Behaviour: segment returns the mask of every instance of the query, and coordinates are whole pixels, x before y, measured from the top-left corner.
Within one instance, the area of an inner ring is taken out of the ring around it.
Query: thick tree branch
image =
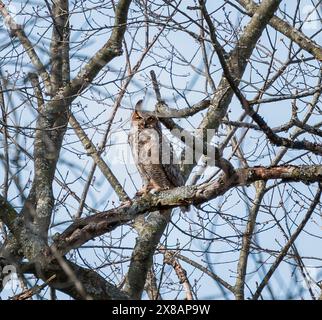
[[[64,0],[57,0],[53,2],[51,13],[53,22],[51,45],[51,84],[52,82],[51,90],[51,94],[55,95],[60,88],[65,85],[69,82],[69,14],[68,1]]]
[[[232,188],[236,187],[245,186],[260,180],[267,181],[273,179],[281,179],[286,182],[299,182],[312,183],[322,181],[322,166],[316,165],[314,166],[282,166],[245,168],[236,170],[234,176],[227,178],[223,175],[215,181],[193,186],[187,186],[175,188],[167,191],[163,191],[156,195],[150,195],[132,200],[115,209],[113,209],[84,218],[78,220],[67,228],[64,232],[55,239],[55,245],[60,253],[64,255],[70,250],[80,247],[84,243],[131,221],[140,214],[161,210],[169,209],[188,204],[199,205],[224,194],[226,192]]]
[[[293,27],[286,21],[281,19],[274,15],[268,24],[284,35],[296,43],[300,47],[314,56],[317,60],[322,61],[322,48],[317,43],[310,39],[304,34],[299,30]],[[251,0],[235,0],[245,9],[248,15],[253,16],[256,12],[258,5]]]
[[[322,156],[322,147],[315,143],[312,143],[308,141],[293,141],[293,140],[278,136],[267,124],[262,117],[257,114],[254,110],[239,88],[238,83],[234,80],[233,73],[229,66],[226,62],[223,52],[220,46],[215,33],[215,29],[204,5],[201,5],[202,11],[209,28],[212,41],[213,41],[213,45],[218,55],[221,64],[223,69],[224,74],[231,88],[239,100],[243,108],[246,112],[254,121],[261,129],[266,135],[269,140],[273,143],[278,146],[285,146],[289,148],[298,149],[305,149]],[[201,0],[198,2],[202,3]]]
[[[256,44],[267,24],[273,15],[281,1],[271,0],[264,0],[259,6],[256,13],[243,31],[239,40],[231,54],[227,62],[230,72],[236,83],[238,85],[243,74],[249,59]],[[200,129],[218,128],[227,111],[228,106],[232,98],[233,92],[226,78],[223,77],[215,93],[210,107],[206,116],[199,126]],[[202,6],[204,5],[202,0],[201,2]]]
[[[158,208],[145,211],[150,213],[144,222],[144,220],[139,229],[139,234],[136,239],[136,243],[131,256],[131,262],[126,277],[126,281],[124,290],[132,299],[140,299],[146,283],[146,277],[153,263],[153,256],[163,234],[170,220],[171,214],[171,208],[166,210],[162,209],[158,210]],[[131,220],[139,216],[135,214]]]
[[[248,63],[250,57],[256,44],[267,24],[277,9],[281,0],[264,0],[259,6],[256,13],[243,31],[234,49],[227,60],[224,56],[220,46],[211,33],[211,31],[215,32],[215,30],[210,30],[211,38],[214,47],[217,51],[219,59],[226,61],[226,64],[235,83],[238,86]],[[207,136],[203,133],[208,129],[212,129],[217,130],[225,117],[230,103],[234,93],[225,75],[222,78],[212,99],[206,115],[199,125],[198,130],[200,135]],[[188,176],[193,168],[193,164],[185,167],[185,176]],[[205,8],[204,1],[200,1],[201,8]]]
[[[127,12],[131,1],[120,0],[116,8],[114,27],[110,38],[106,43],[80,72],[78,76],[72,81],[70,85],[65,86],[52,100],[45,105],[37,120],[37,128],[34,146],[34,151],[35,177],[32,191],[24,208],[23,212],[28,213],[29,226],[35,234],[40,233],[43,238],[46,239],[52,211],[53,201],[52,183],[54,176],[57,161],[60,151],[63,137],[67,126],[68,116],[68,108],[71,102],[75,97],[75,92],[80,93],[84,88],[88,86],[101,69],[111,60],[116,56],[122,53],[121,49],[123,37],[126,29]],[[50,132],[46,130],[55,126],[57,121],[60,129]]]
[[[0,219],[3,220],[15,238],[10,240],[5,247],[1,248],[1,257],[8,259],[8,263],[12,264],[16,263],[16,259],[21,260],[21,247],[26,252],[28,257],[34,257],[33,268],[24,271],[31,272],[45,281],[55,275],[55,279],[52,279],[51,286],[68,294],[75,299],[83,299],[84,297],[79,291],[74,281],[71,281],[70,277],[57,261],[56,249],[54,247],[51,254],[49,250],[33,252],[33,244],[26,250],[30,243],[30,236],[28,236],[28,231],[24,226],[22,217],[19,217],[16,211],[4,198],[0,196]],[[71,271],[77,276],[77,280],[82,284],[86,294],[94,299],[128,299],[127,295],[108,282],[95,271],[86,269],[66,260],[60,255]],[[43,245],[39,244],[39,250],[43,250]],[[38,260],[34,255],[38,254]]]
[[[45,108],[45,112],[52,117],[64,110],[61,102],[67,99],[70,103],[89,86],[101,70],[113,59],[118,56],[122,55],[122,43],[126,28],[128,10],[131,2],[131,0],[119,0],[115,12],[115,20],[112,33],[108,41],[103,46],[89,61],[81,70],[78,74],[70,83],[60,90],[50,102],[48,102]]]

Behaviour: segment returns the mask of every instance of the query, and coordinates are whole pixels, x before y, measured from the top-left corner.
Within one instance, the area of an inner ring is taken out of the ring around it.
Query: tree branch
[[[76,77],[67,85],[59,91],[51,101],[46,104],[45,112],[53,117],[58,113],[64,110],[62,107],[61,102],[66,99],[71,102],[89,86],[101,70],[113,59],[118,56],[122,55],[122,43],[126,29],[127,20],[127,16],[130,4],[132,0],[119,0],[115,12],[115,20],[112,33],[108,41],[103,46],[89,61],[80,71]]]
[[[103,174],[115,191],[121,200],[124,201],[129,199],[122,186],[117,179],[111,170],[105,162],[101,157],[100,152],[96,148],[92,142],[88,137],[73,114],[70,114],[69,122],[73,128],[80,141],[83,145],[88,155],[90,155]]]
[[[245,186],[260,180],[267,181],[273,179],[281,179],[285,182],[298,182],[313,183],[322,181],[322,165],[314,165],[312,166],[282,166],[245,168],[236,170],[234,176],[227,178],[223,175],[214,181],[198,185],[180,187],[165,191],[163,191],[156,195],[148,195],[144,197],[137,198],[116,208],[87,217],[78,220],[72,224],[60,235],[55,240],[55,245],[60,253],[64,255],[71,250],[79,247],[86,242],[105,233],[110,232],[116,228],[129,222],[139,215],[148,212],[169,209],[188,204],[199,205],[224,194],[226,192],[232,188],[236,187]]]
[[[317,43],[310,39],[298,29],[294,28],[286,21],[281,19],[274,15],[268,24],[284,35],[296,43],[300,47],[314,56],[317,60],[322,61],[322,49]],[[258,5],[251,0],[235,0],[246,10],[247,15],[253,16],[256,12]]]
[[[172,266],[178,278],[180,284],[182,284],[186,294],[186,300],[193,300],[193,292],[192,287],[187,276],[187,272],[186,271],[182,266],[176,257],[176,255],[174,252],[163,249],[164,257],[164,262],[169,265]]]
[[[273,274],[284,258],[287,254],[291,246],[292,246],[310,218],[319,202],[321,196],[322,190],[321,185],[315,196],[309,208],[302,221],[299,225],[295,232],[292,235],[282,250],[281,250],[276,259],[265,276],[262,281],[259,285],[256,291],[253,296],[253,299],[256,300],[260,297],[262,291],[265,287]]]
[[[83,268],[67,260],[53,247],[50,249],[46,247],[44,252],[33,252],[33,247],[26,248],[30,243],[28,232],[23,223],[23,219],[19,217],[16,211],[4,198],[0,196],[0,219],[3,220],[15,238],[9,239],[7,245],[1,248],[1,258],[9,259],[8,263],[12,264],[16,263],[16,259],[21,260],[22,249],[27,253],[27,257],[33,257],[35,258],[30,267],[22,272],[31,273],[45,281],[55,275],[55,279],[52,279],[51,286],[69,295],[75,299],[83,299],[84,297],[77,287],[74,281],[70,280],[70,276],[57,260],[57,255],[63,259],[65,264],[70,272],[77,276],[77,280],[82,286],[86,294],[94,299],[129,299],[129,297],[118,289],[112,284],[108,282],[95,271]],[[44,247],[40,244],[40,251]],[[33,256],[37,254],[38,259]]]
[[[256,13],[244,29],[235,47],[228,58],[226,63],[237,86],[238,86],[248,63],[250,57],[256,44],[267,24],[277,8],[281,0],[264,0],[259,6]],[[202,135],[208,129],[218,129],[227,113],[228,108],[234,93],[230,85],[225,76],[223,76],[212,99],[206,115],[199,125],[198,130]],[[186,175],[187,175],[192,171],[193,165],[185,167]],[[226,60],[219,48],[219,56],[221,60]],[[213,45],[218,49],[218,47],[214,41],[212,33],[211,37]],[[201,7],[205,8],[203,0],[200,1]]]
[[[218,55],[221,64],[223,69],[224,74],[231,88],[239,100],[243,108],[248,115],[252,118],[265,134],[269,140],[273,143],[278,146],[285,146],[289,148],[298,149],[305,149],[322,156],[322,147],[315,143],[312,143],[306,140],[302,141],[294,141],[277,135],[273,131],[267,124],[262,117],[258,115],[252,107],[239,88],[237,83],[234,79],[232,70],[226,62],[224,55],[220,46],[217,40],[214,27],[202,0],[198,0],[201,4],[202,11],[209,28],[212,41],[213,41],[213,45]],[[271,1],[273,4],[274,0],[266,0],[269,2]],[[281,1],[274,1],[279,2]]]
[[[52,82],[51,90],[51,94],[55,95],[61,87],[69,82],[69,14],[68,1],[64,0],[57,0],[53,2],[51,13],[53,22],[51,45],[51,84]]]
[[[228,283],[216,274],[212,272],[207,268],[201,265],[195,261],[184,256],[176,252],[175,255],[178,259],[183,261],[189,264],[193,267],[198,269],[209,276],[211,278],[214,280],[223,287],[233,293],[234,291],[234,287]],[[161,245],[159,250],[162,252],[165,248],[162,246]],[[169,249],[166,250],[169,251]]]
[[[0,1],[0,12],[4,19],[4,20],[12,35],[17,37],[24,48],[36,70],[44,82],[47,93],[49,94],[51,90],[51,84],[50,77],[45,67],[38,56],[32,44],[22,28],[22,26],[18,25],[10,15],[6,8],[6,7],[2,1]]]
[[[256,189],[256,193],[253,206],[249,211],[249,214],[246,229],[243,235],[241,249],[239,254],[239,258],[237,268],[237,274],[236,283],[234,287],[233,291],[237,300],[244,300],[244,292],[247,268],[248,261],[248,257],[250,252],[251,243],[255,228],[256,223],[257,215],[259,211],[261,203],[266,191],[265,190],[266,183],[263,181],[258,181],[258,184],[255,184]]]

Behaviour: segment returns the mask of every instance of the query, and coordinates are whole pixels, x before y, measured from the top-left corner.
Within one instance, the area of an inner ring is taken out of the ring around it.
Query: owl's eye
[[[153,121],[155,120],[154,117],[148,117],[146,121],[149,123],[155,122]]]

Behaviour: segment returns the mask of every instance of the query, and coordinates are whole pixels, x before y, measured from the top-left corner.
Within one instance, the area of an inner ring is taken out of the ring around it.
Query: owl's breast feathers
[[[144,182],[145,185],[150,179],[150,184],[157,185],[162,189],[167,189],[179,186],[183,186],[185,183],[184,179],[180,171],[180,166],[169,140],[162,133],[160,122],[156,117],[151,116],[151,113],[145,113],[135,110],[131,118],[131,127],[128,139],[133,155],[136,164]]]

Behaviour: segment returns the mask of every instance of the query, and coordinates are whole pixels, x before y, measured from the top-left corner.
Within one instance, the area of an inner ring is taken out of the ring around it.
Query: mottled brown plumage
[[[139,101],[131,118],[131,127],[129,137],[129,141],[132,151],[134,159],[143,181],[143,188],[137,194],[145,194],[151,191],[156,192],[162,190],[184,185],[184,180],[180,173],[180,167],[168,140],[162,133],[161,127],[158,118],[153,115],[153,113],[140,110],[142,101]]]

